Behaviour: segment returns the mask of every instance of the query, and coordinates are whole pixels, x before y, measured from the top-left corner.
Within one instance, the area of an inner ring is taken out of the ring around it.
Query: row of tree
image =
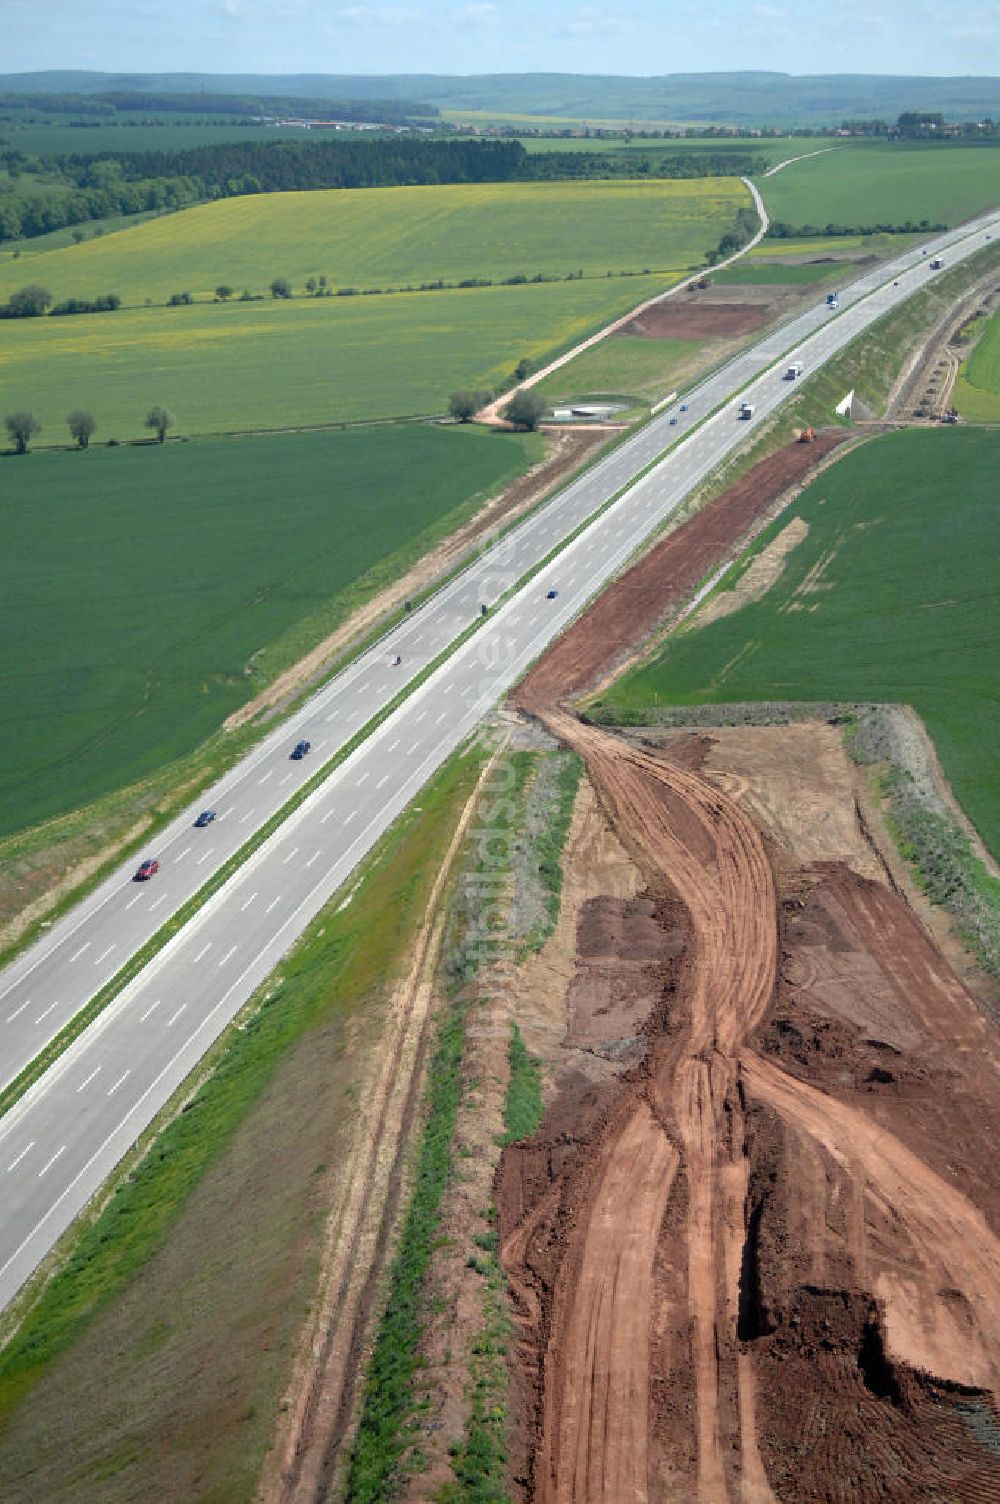
[[[0,305],[0,319],[13,319],[38,317],[47,313],[51,316],[56,316],[117,310],[120,306],[120,296],[114,293],[102,294],[90,299],[70,298],[54,305],[52,295],[46,288],[36,284],[29,285],[11,294],[6,305]]]
[[[768,238],[782,239],[833,238],[848,236],[866,236],[882,233],[925,233],[946,231],[949,227],[946,223],[932,223],[925,219],[918,223],[908,220],[902,223],[885,222],[872,225],[850,225],[839,223],[829,223],[824,226],[815,226],[811,224],[796,226],[780,221],[770,221],[767,233]]]
[[[42,431],[42,426],[31,410],[21,409],[6,415],[4,420],[5,428],[17,454],[27,454],[30,441]],[[86,449],[98,426],[94,414],[84,409],[74,409],[65,420],[73,439],[81,449]],[[175,420],[173,415],[166,407],[156,406],[149,410],[144,421],[144,426],[156,434],[158,442],[162,444],[169,429],[174,426]]]
[[[0,242],[31,238],[70,226],[119,215],[128,216],[146,212],[174,210],[196,203],[205,197],[204,187],[198,180],[182,178],[123,181],[104,187],[75,188],[54,177],[32,185],[29,191],[19,192],[16,186],[0,194]]]

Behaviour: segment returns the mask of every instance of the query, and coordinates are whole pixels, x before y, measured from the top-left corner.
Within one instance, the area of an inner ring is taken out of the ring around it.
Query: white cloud
[[[453,22],[462,25],[474,25],[490,27],[499,26],[501,19],[500,8],[489,0],[474,0],[474,2],[466,5],[455,12],[453,18]]]
[[[586,39],[596,37],[619,36],[629,29],[629,22],[624,16],[610,12],[602,7],[590,5],[583,5],[567,15],[554,30],[559,34],[575,38]]]
[[[333,13],[332,20],[349,25],[390,29],[423,24],[427,19],[425,11],[411,7],[392,5],[371,6],[367,5],[350,5],[339,9]]]

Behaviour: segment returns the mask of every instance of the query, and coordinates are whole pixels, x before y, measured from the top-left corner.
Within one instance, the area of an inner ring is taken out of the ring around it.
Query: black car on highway
[[[292,760],[301,760],[311,749],[311,743],[307,740],[300,740],[295,746],[291,754]]]

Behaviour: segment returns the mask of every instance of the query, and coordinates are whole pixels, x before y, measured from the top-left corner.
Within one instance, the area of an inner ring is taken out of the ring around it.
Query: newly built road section
[[[783,377],[791,360],[802,361],[805,378],[870,323],[934,278],[928,263],[940,255],[950,267],[1000,231],[997,211],[905,256],[841,291],[838,314],[817,305],[736,358],[671,407],[512,532],[311,700],[292,721],[273,733],[202,801],[220,812],[215,824],[193,830],[194,807],[155,842],[162,871],[147,885],[136,885],[124,868],[0,978],[0,1055],[9,1081],[204,881],[286,802],[296,788],[479,617],[481,603],[494,607],[475,632],[291,814],[0,1122],[0,1305],[5,1305],[252,992],[420,788],[532,661],[692,491],[796,388]],[[498,608],[495,603],[556,548],[559,554]],[[288,752],[301,736],[313,742],[312,761],[291,762]],[[755,407],[749,422],[738,419],[736,393]]]

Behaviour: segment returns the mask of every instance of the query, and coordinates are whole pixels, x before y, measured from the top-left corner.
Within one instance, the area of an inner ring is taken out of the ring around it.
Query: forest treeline
[[[231,142],[169,150],[31,158],[15,150],[0,151],[0,166],[9,178],[0,198],[0,242],[28,238],[89,220],[175,208],[219,198],[271,192],[431,184],[643,177],[667,179],[738,175],[761,169],[760,157],[707,152],[676,155],[585,152],[556,152],[532,155],[517,141],[380,137],[364,140],[269,142]]]
[[[112,90],[89,94],[66,94],[43,92],[0,92],[0,113],[16,118],[28,111],[57,115],[79,115],[103,124],[113,123],[120,113],[144,112],[152,116],[180,114],[202,117],[242,117],[255,120],[280,116],[384,123],[394,126],[437,119],[439,112],[435,105],[406,100],[315,98],[185,91],[177,93],[134,90]]]

